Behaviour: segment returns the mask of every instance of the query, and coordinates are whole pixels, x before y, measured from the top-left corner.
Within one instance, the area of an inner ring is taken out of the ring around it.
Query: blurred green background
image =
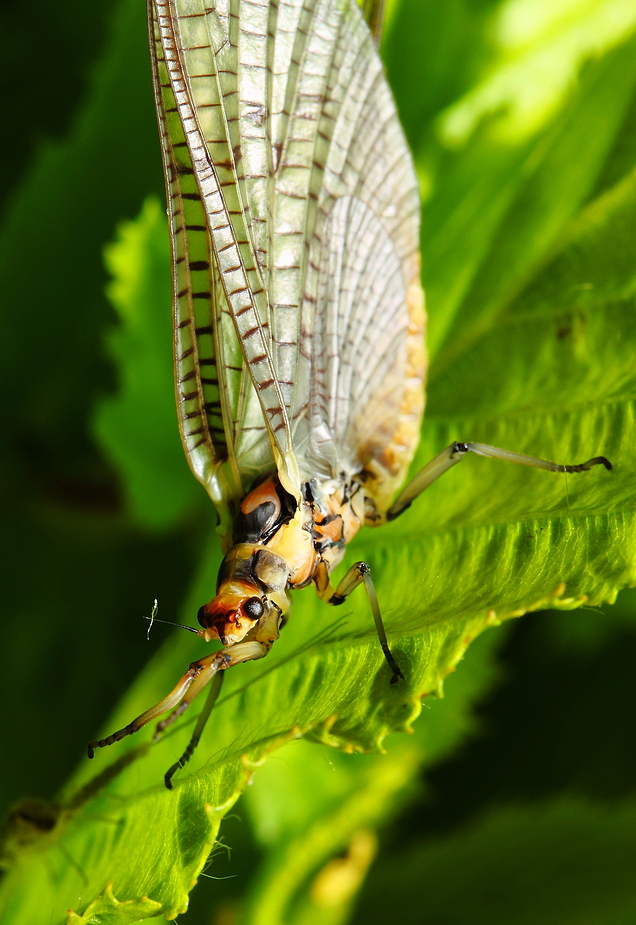
[[[37,12],[26,2],[5,3],[0,13],[12,90],[5,93],[0,233],[2,422],[0,559],[4,573],[1,660],[4,712],[0,785],[4,807],[27,795],[53,800],[109,712],[162,640],[159,626],[148,643],[143,620],[156,597],[166,618],[180,609],[213,516],[194,479],[163,522],[141,524],[116,464],[104,448],[97,409],[117,388],[116,313],[106,294],[109,276],[103,254],[123,220],[136,218],[149,194],[164,196],[146,45],[145,4],[130,0],[64,1]],[[415,764],[375,833],[360,825],[340,866],[345,882],[341,901],[320,902],[312,865],[294,881],[284,919],[295,922],[384,921],[394,918],[428,925],[536,923],[636,924],[636,759],[635,728],[636,598],[628,591],[605,609],[528,615],[479,639],[447,686],[447,722],[458,726],[452,743],[435,753],[425,774]],[[424,268],[438,376],[453,362],[454,329],[470,332],[469,305],[484,291],[502,300],[524,281],[524,267],[505,277],[521,246],[508,244],[517,226],[525,234],[531,196],[501,205],[488,246],[500,253],[500,265],[463,278],[473,213],[483,219],[515,178],[530,176],[551,142],[550,130],[582,88],[606,81],[575,153],[559,172],[536,184],[534,195],[552,196],[561,206],[561,228],[528,235],[524,251],[540,266],[566,219],[632,172],[636,163],[635,2],[565,1],[405,0],[391,4],[383,55],[409,140],[415,153],[424,197]],[[192,895],[189,924],[268,920],[268,891],[285,889],[280,873],[291,870],[277,835],[255,807],[265,768],[245,803],[221,830],[230,852],[219,852],[208,873],[228,880],[202,879]],[[187,475],[175,425],[164,451],[179,469],[175,487]],[[455,155],[474,130],[479,137],[469,166]],[[587,171],[589,178],[568,201],[568,180]],[[323,746],[304,746],[321,762],[338,762]],[[354,887],[377,849],[371,872],[354,899]],[[266,766],[294,767],[283,751]],[[313,906],[297,898],[313,882]],[[296,832],[298,852],[311,851]],[[164,347],[169,364],[169,318]],[[324,875],[337,880],[337,865]]]

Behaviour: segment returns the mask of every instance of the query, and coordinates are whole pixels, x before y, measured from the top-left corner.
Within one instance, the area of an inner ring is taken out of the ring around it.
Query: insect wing
[[[216,481],[219,464],[229,456],[236,478],[240,478],[238,436],[250,417],[251,392],[246,387],[246,366],[261,407],[256,430],[267,428],[279,474],[292,491],[298,491],[298,478],[287,412],[272,360],[267,295],[254,253],[250,222],[236,166],[242,155],[232,141],[231,123],[236,120],[236,46],[229,35],[230,16],[225,25],[216,12],[197,2],[154,0],[150,6],[156,96],[172,220],[177,402],[184,445],[193,470],[217,501],[224,499]],[[224,321],[224,314],[230,314],[235,334]],[[237,337],[243,362],[235,350]]]
[[[423,368],[421,295],[417,260],[419,202],[413,167],[375,45],[355,0],[220,0],[211,8],[199,0],[155,0],[156,88],[173,216],[177,379],[184,443],[197,476],[209,484],[221,461],[229,457],[237,482],[271,466],[272,454],[288,490],[297,492],[300,477],[331,476],[377,463],[393,477],[399,477],[412,454],[421,416]]]
[[[289,165],[309,160],[307,221],[304,228],[306,248],[295,400],[292,415],[296,451],[305,470],[325,477],[367,469],[377,476],[370,490],[384,511],[414,454],[423,410],[423,387],[425,364],[423,299],[419,279],[419,193],[412,160],[376,48],[357,5],[325,1],[314,6],[320,22],[304,42],[301,67],[282,154],[281,185]],[[310,156],[306,154],[306,134],[311,137]]]
[[[365,19],[377,45],[379,44],[381,37],[383,26],[385,6],[385,0],[364,0],[362,6],[364,13]]]

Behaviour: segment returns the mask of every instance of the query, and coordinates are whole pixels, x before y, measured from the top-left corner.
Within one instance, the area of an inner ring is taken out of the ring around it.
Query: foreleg
[[[236,645],[215,655],[224,655],[226,664],[219,666],[225,669],[242,661],[258,659],[268,654],[272,644],[278,638],[281,614],[273,604],[268,615],[263,617],[255,629],[255,638]],[[172,789],[171,781],[174,774],[190,760],[199,742],[210,715],[220,693],[224,674],[217,669],[205,705],[199,716],[192,736],[185,751],[178,761],[169,768],[164,777],[165,787]],[[168,718],[158,724],[155,739],[161,731],[183,712],[180,705]],[[199,691],[193,692],[194,683],[186,698],[188,702],[183,708],[184,710]],[[208,682],[204,681],[199,688],[199,690]]]
[[[88,756],[91,760],[94,756],[94,749],[100,747],[106,747],[139,730],[145,725],[163,713],[175,707],[182,699],[195,678],[200,671],[199,663],[193,663],[170,694],[153,707],[143,713],[126,726],[105,738],[101,740],[92,741],[88,745]]]
[[[95,748],[108,746],[135,732],[162,714],[171,711],[167,718],[158,724],[155,737],[184,713],[188,706],[217,673],[241,662],[260,658],[267,654],[273,642],[278,636],[278,626],[280,619],[280,612],[272,605],[269,612],[250,633],[253,637],[231,647],[220,650],[204,658],[192,663],[171,693],[157,704],[146,711],[125,727],[103,739],[91,742],[88,746],[88,757],[93,758]]]
[[[169,768],[164,777],[164,782],[167,789],[172,789],[172,785],[171,780],[175,773],[189,761],[193,754],[199,742],[212,710],[215,705],[221,690],[224,677],[224,672],[218,672],[215,677],[211,685],[204,707],[199,716],[192,736],[185,751],[178,761]]]

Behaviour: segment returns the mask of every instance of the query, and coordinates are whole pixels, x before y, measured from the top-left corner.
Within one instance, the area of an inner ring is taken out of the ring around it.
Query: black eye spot
[[[264,614],[264,606],[260,598],[256,597],[252,597],[243,604],[242,610],[247,617],[252,620],[258,620]]]
[[[205,604],[198,609],[197,617],[199,624],[203,627],[208,627],[209,623],[207,616],[205,612]]]

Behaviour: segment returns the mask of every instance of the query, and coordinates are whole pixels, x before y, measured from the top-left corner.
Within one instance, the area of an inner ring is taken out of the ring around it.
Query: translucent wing
[[[230,37],[231,17],[224,23],[216,12],[193,0],[155,0],[149,5],[152,34],[154,82],[172,221],[176,387],[183,442],[193,469],[217,502],[223,502],[228,489],[219,482],[219,464],[228,457],[235,477],[231,494],[241,494],[241,437],[255,420],[256,442],[262,445],[261,432],[266,431],[279,473],[291,491],[298,491],[299,481],[286,406],[273,364],[268,301],[256,255],[243,176],[239,176],[240,146],[233,144],[235,133],[231,123],[238,121],[237,47]],[[259,413],[254,417],[254,390],[258,399]]]
[[[417,442],[423,405],[423,308],[419,277],[419,200],[415,173],[380,61],[355,3],[343,10],[336,3],[324,5],[330,12],[320,32],[331,26],[329,66],[324,71],[317,110],[316,145],[312,166],[319,187],[315,219],[308,236],[307,268],[302,306],[301,343],[298,380],[306,386],[299,389],[293,415],[296,447],[314,471],[334,474],[366,467],[381,478],[388,495],[403,476]],[[307,73],[314,82],[317,66],[307,61]],[[293,127],[290,139],[300,133]]]
[[[301,477],[326,476],[377,466],[391,476],[404,467],[392,457],[411,454],[422,405],[421,296],[418,281],[418,195],[411,160],[373,41],[355,0],[177,0],[154,0],[155,81],[173,216],[177,390],[184,441],[193,469],[215,497],[218,464],[228,458],[236,484],[275,462],[289,487]]]

